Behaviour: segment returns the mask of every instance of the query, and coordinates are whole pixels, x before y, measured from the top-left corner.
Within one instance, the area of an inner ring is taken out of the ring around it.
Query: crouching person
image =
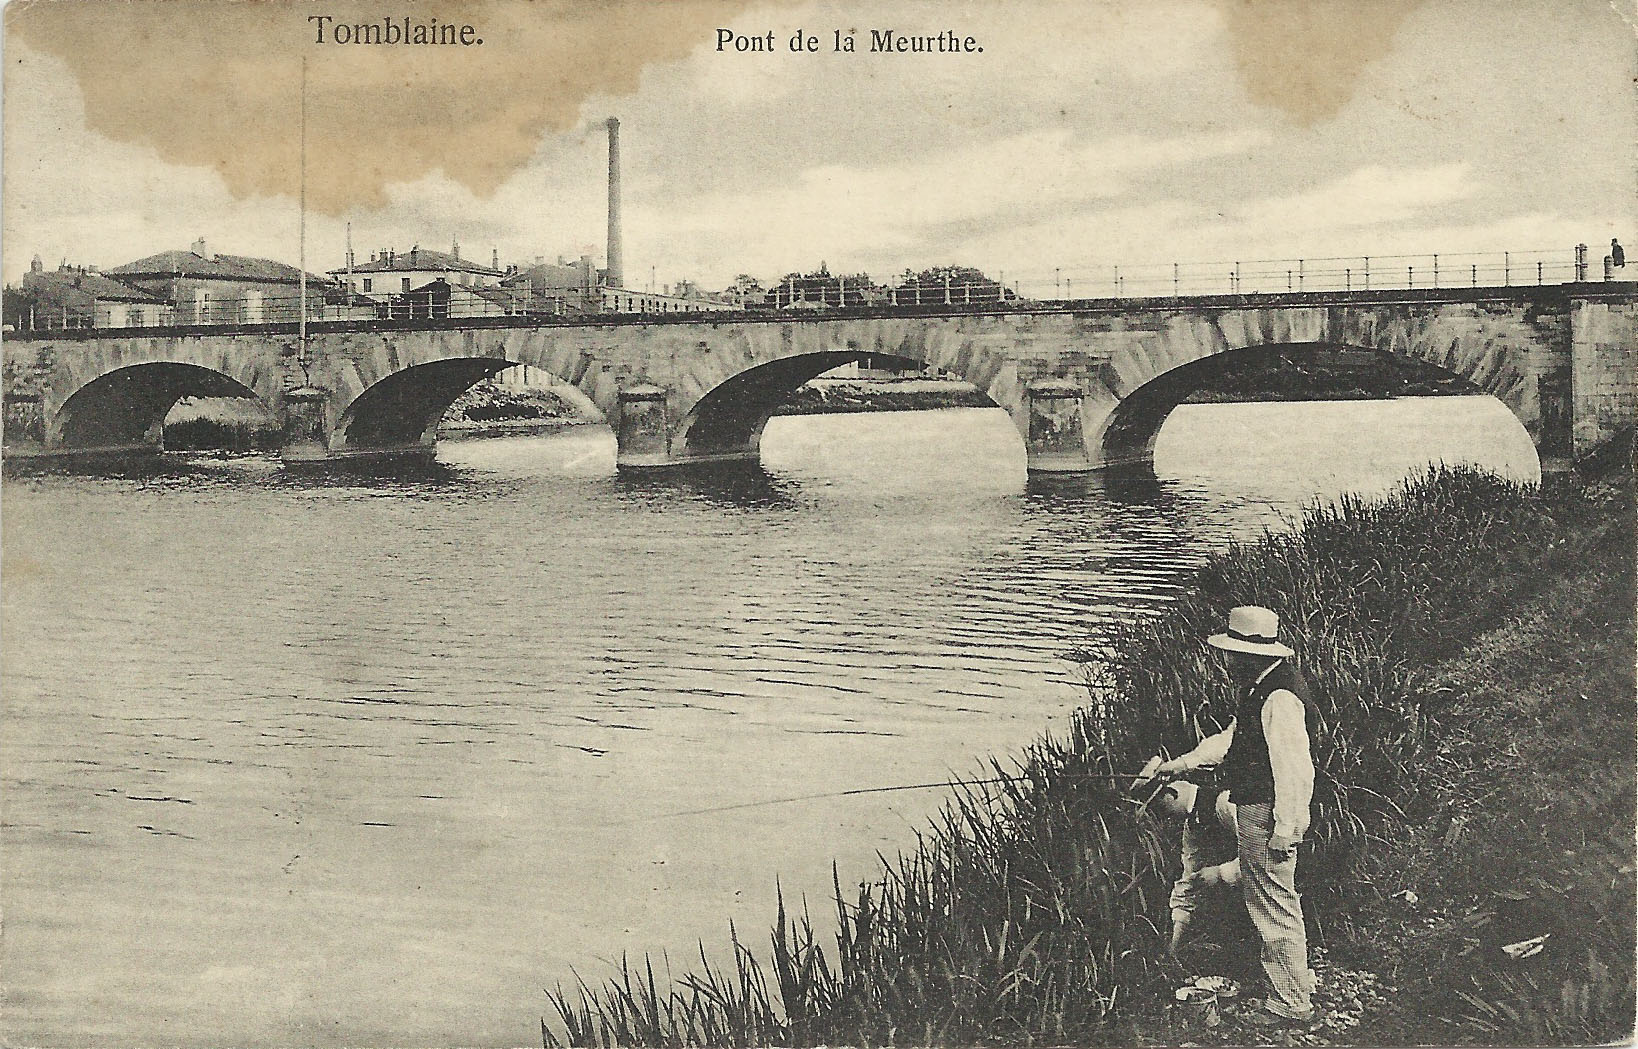
[[[1202,893],[1214,886],[1237,888],[1240,883],[1240,868],[1237,852],[1236,807],[1224,792],[1180,780],[1162,788],[1152,804],[1159,812],[1183,823],[1181,850],[1182,870],[1172,889],[1170,903],[1171,925],[1170,952],[1175,956],[1188,935]]]

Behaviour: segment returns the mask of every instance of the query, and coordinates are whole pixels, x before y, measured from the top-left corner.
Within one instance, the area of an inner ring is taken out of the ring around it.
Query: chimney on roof
[[[460,248],[457,238],[452,238],[452,253],[455,259],[460,260]]]
[[[491,269],[500,270],[498,254],[498,247],[492,249],[492,258]]]
[[[371,252],[369,260],[371,264],[375,263],[377,257],[375,252]]]
[[[192,252],[197,256],[207,261],[214,261],[215,255],[209,252],[205,238],[199,237],[194,243],[192,247]]]
[[[30,271],[34,273],[40,273],[43,269],[43,263],[40,255],[35,254],[31,260]]]
[[[607,119],[608,142],[607,261],[607,283],[614,287],[623,287],[623,253],[621,237],[621,185],[619,131],[620,123],[617,118],[611,117]]]

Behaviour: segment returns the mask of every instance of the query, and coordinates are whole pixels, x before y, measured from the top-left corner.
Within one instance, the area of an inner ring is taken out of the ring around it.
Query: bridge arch
[[[693,461],[753,457],[758,453],[762,432],[774,413],[793,398],[803,385],[827,372],[866,357],[877,360],[888,359],[914,365],[922,363],[911,359],[849,350],[822,352],[781,358],[749,368],[730,377],[703,395],[675,427],[671,455]]]
[[[386,374],[340,408],[329,443],[331,452],[342,455],[391,453],[409,451],[433,455],[439,426],[455,401],[474,385],[520,365],[510,360],[487,357],[450,357],[412,365]],[[602,421],[602,411],[583,390],[571,383],[556,380],[546,387],[553,395],[570,404],[589,420]]]
[[[622,388],[617,419],[622,467],[666,466],[689,462],[757,458],[763,430],[773,413],[805,383],[834,368],[866,358],[889,358],[924,367],[936,367],[974,385],[994,403],[1010,412],[1022,437],[1027,431],[1024,396],[1004,338],[997,336],[1006,324],[1005,318],[971,317],[954,324],[934,325],[912,320],[869,318],[733,325],[729,339],[713,329],[669,370],[671,382],[662,387],[651,380]]]
[[[411,366],[390,373],[366,388],[342,410],[330,441],[331,451],[340,454],[422,449],[430,455],[434,448],[438,425],[453,403],[470,387],[513,366],[509,361],[486,358],[451,358]]]
[[[64,452],[162,450],[164,420],[175,404],[183,397],[250,398],[271,415],[275,408],[250,385],[221,371],[191,363],[161,360],[115,367],[78,386],[51,415],[45,438],[46,448]]]
[[[473,385],[522,364],[553,378],[552,392],[595,417],[605,416],[614,403],[615,386],[602,370],[594,367],[594,353],[583,343],[583,331],[568,340],[536,327],[486,330],[448,329],[334,333],[324,336],[324,354],[312,380],[323,392],[322,418],[313,419],[315,437],[322,440],[322,455],[359,456],[407,454],[433,456],[438,424],[454,401]]]
[[[1538,333],[1510,317],[1495,317],[1476,310],[1454,317],[1450,311],[1402,309],[1286,309],[1220,313],[1214,317],[1175,318],[1163,333],[1136,341],[1114,353],[1082,403],[1087,461],[1095,468],[1151,464],[1156,439],[1168,415],[1211,376],[1254,353],[1310,352],[1322,348],[1377,352],[1433,365],[1505,403],[1529,434],[1543,459],[1555,453],[1559,442],[1568,450],[1568,377],[1542,373],[1529,352]]]
[[[1129,394],[1104,416],[1101,431],[1094,432],[1093,439],[1099,442],[1105,464],[1113,466],[1147,463],[1151,461],[1158,436],[1172,412],[1199,391],[1232,370],[1259,363],[1270,363],[1299,355],[1341,351],[1375,353],[1364,348],[1321,343],[1289,343],[1246,347],[1210,355],[1160,374]],[[1473,394],[1495,393],[1472,385]],[[1445,375],[1456,375],[1443,366],[1437,366]]]

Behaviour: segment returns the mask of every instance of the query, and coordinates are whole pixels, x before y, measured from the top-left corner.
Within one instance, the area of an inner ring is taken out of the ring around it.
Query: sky
[[[768,282],[793,269],[888,275],[939,264],[972,265],[1036,289],[1055,277],[1182,262],[1432,252],[1606,250],[1610,236],[1638,238],[1636,0],[1080,0],[1013,0],[1009,3],[506,0],[15,0],[5,8],[3,277],[16,281],[31,259],[111,266],[205,238],[213,250],[299,262],[302,66],[306,59],[306,239],[309,270],[342,267],[348,223],[357,256],[420,245],[513,264],[604,251],[606,117],[622,121],[626,283],[691,279],[715,289],[746,272]],[[483,45],[415,48],[318,43],[312,16],[354,23],[391,18],[471,24]],[[869,54],[872,29],[971,37],[984,50],[957,54]],[[772,53],[718,49],[719,31],[775,38]],[[820,38],[819,53],[793,53],[786,42],[798,30]],[[833,51],[834,31],[855,31],[856,54]]]

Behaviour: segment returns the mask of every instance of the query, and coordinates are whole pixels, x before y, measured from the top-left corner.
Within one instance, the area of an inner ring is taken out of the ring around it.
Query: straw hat
[[[1275,612],[1259,606],[1241,606],[1230,610],[1226,632],[1212,635],[1206,640],[1209,645],[1225,651],[1273,657],[1289,657],[1295,653],[1292,649],[1278,641],[1279,620]]]

